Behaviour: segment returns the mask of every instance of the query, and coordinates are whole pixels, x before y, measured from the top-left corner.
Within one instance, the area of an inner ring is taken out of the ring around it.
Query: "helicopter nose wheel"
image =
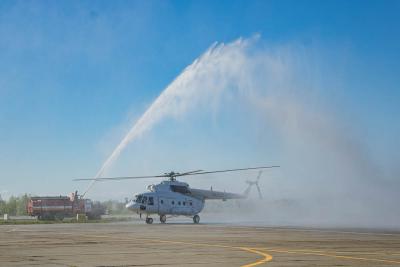
[[[147,218],[146,219],[146,223],[148,224],[152,224],[153,223],[153,219],[149,217]]]
[[[193,218],[193,222],[196,224],[198,224],[200,221],[200,217],[197,215],[196,214]]]
[[[166,215],[160,215],[160,222],[162,223],[166,223]]]

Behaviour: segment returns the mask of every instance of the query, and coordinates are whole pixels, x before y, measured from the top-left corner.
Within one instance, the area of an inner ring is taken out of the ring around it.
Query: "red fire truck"
[[[71,217],[77,214],[85,214],[89,217],[93,217],[92,210],[92,203],[90,199],[79,198],[77,192],[69,194],[71,196],[51,196],[35,197],[31,197],[27,204],[27,211],[30,216],[37,216],[38,219],[42,219],[47,220],[56,219],[61,220],[65,217]]]

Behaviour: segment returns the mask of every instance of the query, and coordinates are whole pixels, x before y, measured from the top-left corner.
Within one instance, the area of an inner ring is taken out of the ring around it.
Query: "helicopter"
[[[158,178],[168,178],[157,184],[147,186],[148,192],[136,194],[134,198],[126,203],[126,208],[139,214],[140,218],[145,214],[147,224],[153,224],[152,214],[158,215],[161,223],[166,223],[167,216],[183,216],[192,217],[193,223],[197,224],[201,221],[199,214],[203,209],[205,205],[205,200],[211,200],[215,199],[225,201],[229,199],[243,199],[247,198],[252,186],[256,185],[260,198],[262,198],[261,192],[258,183],[263,169],[275,168],[280,166],[268,166],[264,167],[258,167],[209,171],[198,170],[180,173],[172,171],[161,175],[147,176],[106,177],[100,178],[78,179],[74,179],[74,181],[99,181],[122,180],[135,179]],[[211,186],[210,190],[191,188],[187,183],[177,180],[177,177],[200,175],[215,173],[235,172],[240,171],[245,171],[247,170],[260,170],[256,180],[252,181],[246,180],[248,186],[243,194],[218,191],[213,190]]]

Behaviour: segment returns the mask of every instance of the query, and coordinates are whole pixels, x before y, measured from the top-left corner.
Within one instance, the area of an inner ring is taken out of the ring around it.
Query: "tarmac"
[[[149,226],[143,222],[127,222],[123,223],[41,224],[33,225],[0,225],[0,266],[243,266],[247,267],[254,266],[400,266],[400,232],[390,232],[355,230],[288,228],[272,227],[248,226],[221,224],[196,224],[183,222],[162,224],[156,222]]]

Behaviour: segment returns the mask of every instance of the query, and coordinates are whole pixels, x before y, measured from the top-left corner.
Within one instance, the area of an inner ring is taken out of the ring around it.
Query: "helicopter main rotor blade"
[[[170,177],[167,175],[157,175],[153,176],[137,176],[115,177],[110,177],[92,178],[85,178],[73,179],[73,181],[97,181],[114,180],[120,180],[137,179],[155,178],[168,177]]]
[[[183,173],[180,173],[175,176],[181,176],[190,175],[194,173],[201,172],[204,170],[194,170],[196,171],[191,171]]]
[[[91,178],[87,178],[73,179],[73,181],[97,181],[118,180],[140,179],[153,178],[168,178],[182,176],[196,175],[205,174],[218,173],[231,172],[248,170],[263,169],[281,167],[279,166],[266,166],[264,167],[256,167],[248,168],[230,169],[224,170],[210,171],[196,170],[183,173],[166,173],[162,175],[144,176],[134,176],[112,177]]]
[[[167,173],[162,175],[146,176],[134,176],[114,177],[110,177],[90,178],[85,178],[73,179],[73,181],[95,181],[114,180],[120,180],[137,179],[156,178],[170,177],[171,176],[170,173]],[[181,174],[180,172],[179,174],[177,173],[172,176],[181,176],[188,175],[192,173],[203,171],[204,170],[196,170],[194,171],[186,172]]]
[[[254,167],[248,168],[230,169],[224,170],[210,171],[200,172],[188,174],[185,175],[196,175],[207,174],[216,173],[233,172],[237,171],[252,170],[261,169],[274,168],[281,167],[279,166],[266,166],[262,167]]]
[[[73,179],[73,181],[95,181],[114,180],[120,180],[137,179],[156,178],[168,177],[172,177],[170,173],[166,173],[162,175],[146,176],[137,176],[111,177],[91,178],[87,178]],[[198,172],[202,171],[204,170],[194,170],[196,171],[191,171],[183,173],[176,173],[172,176],[183,176]]]

